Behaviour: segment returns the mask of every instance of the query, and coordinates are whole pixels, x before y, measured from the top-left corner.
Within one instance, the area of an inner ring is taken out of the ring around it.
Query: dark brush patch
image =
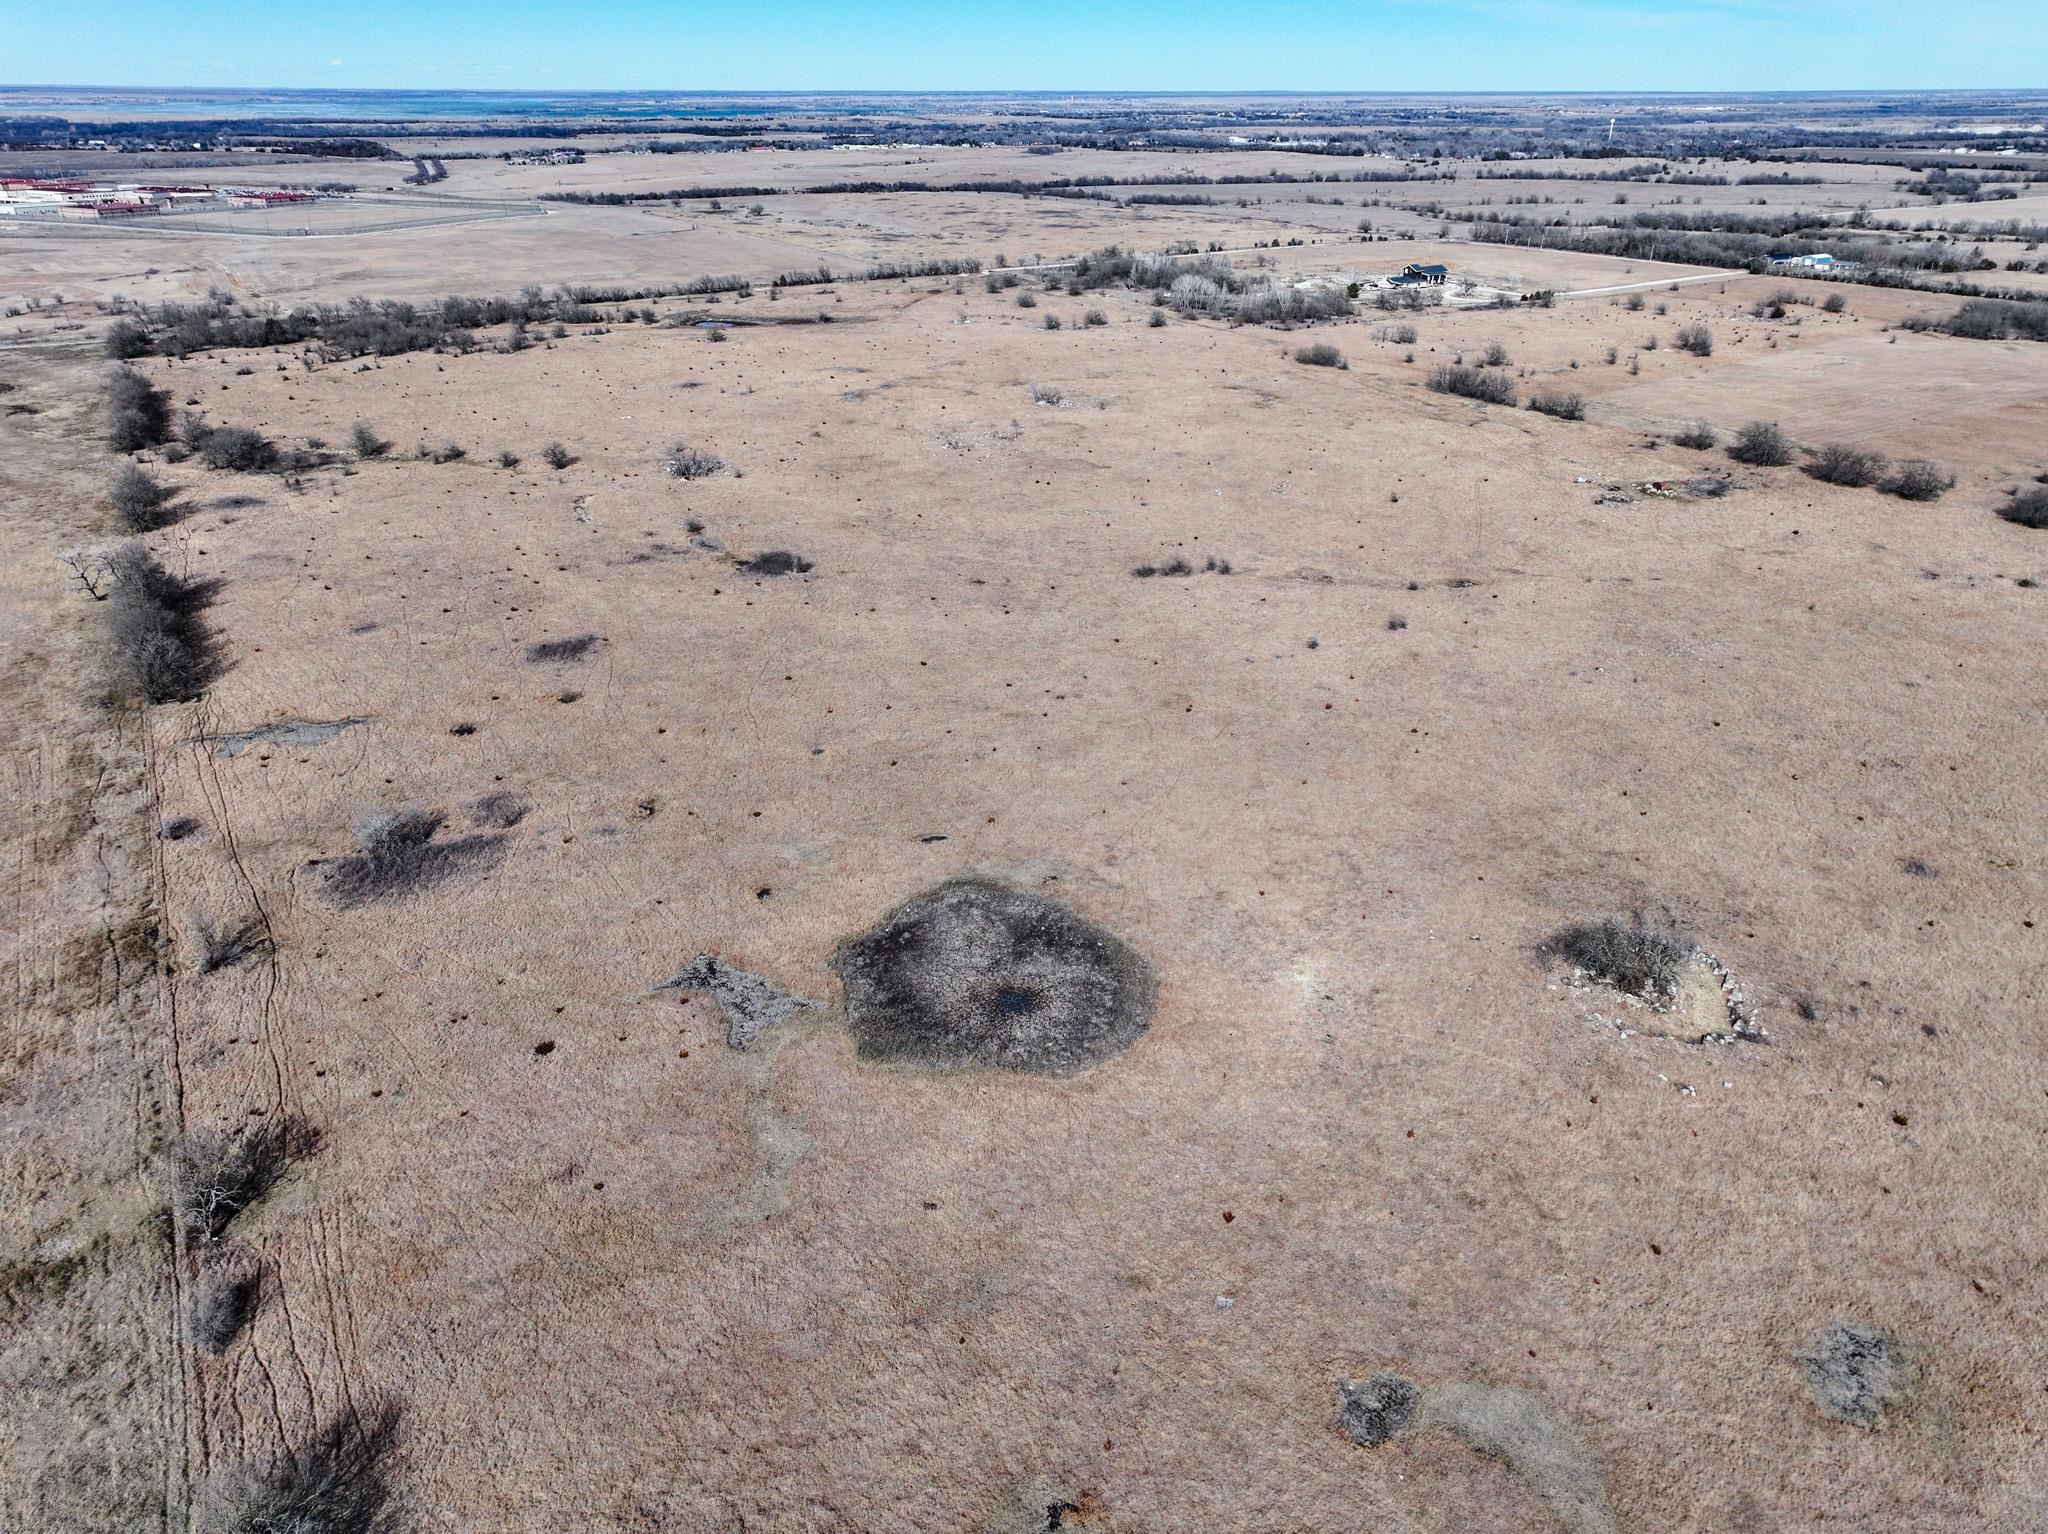
[[[1126,1051],[1148,1029],[1156,998],[1156,980],[1148,963],[1125,943],[1050,897],[978,877],[941,883],[897,908],[873,928],[841,945],[831,961],[846,990],[848,1025],[861,1055],[868,1060],[934,1067],[981,1065],[1051,1076],[1071,1076]]]
[[[813,569],[812,562],[793,552],[785,550],[775,550],[759,554],[739,564],[738,569],[745,574],[764,577],[775,577],[796,573],[805,573]]]
[[[1390,1371],[1378,1371],[1361,1384],[1343,1380],[1336,1387],[1340,1426],[1355,1443],[1376,1447],[1385,1443],[1410,1425],[1421,1397],[1421,1390],[1405,1377]]]
[[[1809,1394],[1822,1411],[1832,1418],[1864,1428],[1875,1428],[1900,1396],[1906,1371],[1896,1341],[1876,1328],[1837,1320],[1824,1329],[1798,1358],[1806,1373]]]
[[[539,641],[528,646],[524,658],[531,663],[568,663],[582,660],[596,647],[603,642],[600,635],[587,633],[553,640]]]
[[[473,801],[469,807],[470,826],[481,829],[507,830],[517,826],[532,810],[532,804],[519,794],[508,792],[492,792]]]
[[[445,840],[435,840],[447,817],[440,811],[407,809],[370,818],[357,830],[358,852],[327,860],[316,860],[322,884],[336,908],[350,909],[373,903],[400,901],[427,891],[465,871],[490,867],[502,858],[505,848],[502,834],[480,834]]]
[[[1682,936],[1649,925],[1639,915],[1627,922],[1610,917],[1569,927],[1551,936],[1538,950],[1546,956],[1569,964],[1596,979],[1630,995],[1663,996],[1674,992],[1680,967],[1693,952],[1693,944]]]

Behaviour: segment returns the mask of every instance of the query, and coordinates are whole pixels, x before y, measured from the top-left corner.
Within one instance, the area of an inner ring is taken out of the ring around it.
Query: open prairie
[[[279,1462],[369,1478],[412,1527],[515,1531],[1699,1531],[2032,1529],[2048,1516],[2041,1180],[2047,531],[1993,514],[2048,472],[2048,348],[1949,331],[1963,296],[1466,238],[1419,210],[1361,240],[1363,186],[1286,183],[1180,206],[928,191],[763,194],[762,213],[535,202],[529,216],[330,237],[0,229],[0,283],[22,300],[0,337],[13,950],[0,1353],[19,1429],[0,1453],[0,1521],[30,1528],[217,1529]],[[416,345],[183,343],[161,299],[264,307],[728,274],[745,288],[589,297]],[[458,161],[445,200],[682,183],[677,166],[618,156],[565,171]],[[112,409],[158,390],[159,441],[108,447],[105,347],[139,326]],[[1166,280],[992,268],[1182,243]],[[149,579],[188,669],[164,681],[124,626]],[[719,157],[776,186],[859,156],[772,150]],[[1325,295],[1315,323],[1232,319],[1243,295]],[[1830,208],[1897,169],[1856,164],[1795,192]],[[959,180],[1042,168],[1002,149],[944,151]],[[860,277],[875,262],[972,258],[988,271]],[[1785,462],[1742,462],[1742,427],[1774,422]],[[1440,291],[1378,286],[1409,263],[1450,269]],[[1895,476],[1931,460],[1925,500]]]

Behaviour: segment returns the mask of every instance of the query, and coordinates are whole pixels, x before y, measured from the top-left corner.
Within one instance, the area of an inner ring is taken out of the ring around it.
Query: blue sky
[[[576,4],[563,0],[299,0],[9,0],[0,33],[0,81],[12,84],[635,90],[1794,90],[2048,86],[2048,29],[2040,0],[1282,0],[1266,4],[1201,0],[742,0],[722,6],[639,0]]]

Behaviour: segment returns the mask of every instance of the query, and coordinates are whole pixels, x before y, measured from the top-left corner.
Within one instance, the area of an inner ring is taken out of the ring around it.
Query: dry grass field
[[[2041,1172],[2047,535],[1992,512],[2048,466],[2048,349],[1897,328],[1956,299],[1455,240],[1357,241],[1285,210],[899,195],[767,199],[761,219],[556,204],[535,218],[328,240],[0,233],[6,285],[43,301],[0,331],[11,939],[0,1355],[19,1428],[0,1449],[0,1527],[230,1530],[243,1478],[293,1461],[405,1527],[517,1531],[1330,1531],[1762,1534],[2039,1527],[2048,1516]],[[176,494],[141,543],[189,592],[217,669],[186,701],[111,708],[108,602],[66,577],[119,539],[101,406],[103,298],[429,296],[899,258],[1313,240],[1233,258],[1283,280],[1364,281],[1412,260],[1556,303],[1359,313],[1304,333],[1185,316],[1139,290],[943,277],[656,301],[504,347],[319,361],[296,346],[137,359],[172,407],[316,456],[288,473],[239,473],[153,447],[137,460]],[[1794,441],[1938,460],[1954,487],[1926,502],[1730,459],[1726,444],[1761,420]],[[1653,1003],[1574,965],[1602,918],[1674,977]],[[1453,366],[1582,401],[1581,420],[1431,390]],[[450,191],[532,196],[536,182],[456,165]],[[1032,1065],[1052,1027],[1073,1028],[1086,1069]],[[1001,156],[919,150],[991,174],[1023,174]]]

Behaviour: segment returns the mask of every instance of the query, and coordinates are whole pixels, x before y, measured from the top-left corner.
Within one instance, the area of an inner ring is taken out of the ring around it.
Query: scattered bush
[[[1792,449],[1781,428],[1774,422],[1752,422],[1741,428],[1727,450],[1728,456],[1738,462],[1753,466],[1784,466],[1792,461]]]
[[[1645,306],[1645,301],[1641,293],[1629,293],[1624,300],[1624,308],[1631,312],[1641,312]]]
[[[1083,325],[1090,328],[1107,326],[1109,322],[1104,311],[1097,309],[1091,309],[1084,312]]]
[[[1717,445],[1717,438],[1710,424],[1705,419],[1696,421],[1692,426],[1673,436],[1674,445],[1684,448],[1698,450],[1711,449]]]
[[[269,439],[250,428],[229,426],[206,429],[200,441],[190,444],[207,467],[215,470],[250,473],[265,472],[277,466],[278,450]]]
[[[1168,324],[1164,309],[1155,308],[1149,311],[1147,323],[1149,328],[1162,328]]]
[[[1295,350],[1294,359],[1297,363],[1313,366],[1336,368],[1342,370],[1348,369],[1348,361],[1336,347],[1327,343],[1315,343]]]
[[[132,369],[123,367],[110,371],[106,387],[109,416],[108,441],[116,451],[129,452],[163,443],[170,433],[170,399],[168,391],[151,385],[147,379]]]
[[[1568,964],[1625,993],[1655,999],[1669,996],[1675,991],[1679,970],[1694,948],[1683,936],[1647,925],[1639,915],[1626,923],[1613,918],[1575,925],[1553,935],[1540,948],[1545,955]]]
[[[1831,293],[1822,303],[1820,307],[1825,312],[1832,314],[1838,314],[1844,312],[1846,306],[1844,296],[1839,293]]]
[[[1812,477],[1827,483],[1850,487],[1865,487],[1876,483],[1888,465],[1883,455],[1841,444],[1831,444],[1811,451],[1803,470]]]
[[[2018,491],[2004,504],[1995,509],[1998,516],[2011,523],[2031,529],[2048,529],[2048,489],[2033,489]]]
[[[1461,365],[1443,365],[1433,370],[1427,380],[1427,387],[1435,392],[1457,395],[1492,404],[1512,406],[1517,402],[1517,392],[1513,381],[1504,374]]]
[[[169,1152],[172,1209],[180,1235],[187,1242],[209,1245],[218,1243],[235,1217],[272,1188],[291,1162],[313,1152],[318,1136],[302,1119],[276,1112],[230,1135],[201,1131],[187,1134],[174,1141]]]
[[[359,422],[352,426],[350,434],[350,446],[360,459],[374,459],[383,456],[389,449],[390,443],[378,437],[374,430],[367,423]]]
[[[1048,313],[1042,319],[1043,328],[1049,331],[1059,331],[1062,327],[1062,323],[1056,314]]]
[[[217,582],[187,580],[170,573],[139,544],[127,544],[107,558],[107,570],[112,582],[109,606],[117,682],[125,694],[153,704],[190,700],[200,696],[221,671],[216,638],[200,617],[217,592]]]
[[[1495,367],[1506,366],[1510,360],[1509,354],[1503,344],[1498,341],[1493,341],[1488,343],[1482,355],[1481,366]]]
[[[664,464],[668,473],[673,477],[687,481],[692,481],[715,474],[727,466],[724,460],[713,454],[693,448],[684,443],[677,442]]]
[[[422,452],[421,456],[437,466],[461,460],[466,457],[466,450],[456,443],[446,442],[439,446]]]
[[[518,455],[506,449],[497,455],[496,462],[499,467],[508,470],[514,470],[518,468],[522,460]]]
[[[1062,391],[1056,387],[1033,382],[1028,387],[1028,394],[1034,404],[1052,407],[1058,407],[1065,403],[1065,397]]]
[[[1019,308],[1030,309],[1037,307],[1037,299],[1030,290],[1026,289],[1018,292],[1016,303]]]
[[[1712,355],[1714,344],[1711,330],[1704,324],[1692,324],[1679,328],[1674,342],[1680,349],[1696,356],[1705,357]]]
[[[1577,393],[1542,392],[1532,396],[1528,402],[1527,409],[1562,419],[1576,421],[1584,419],[1585,409],[1583,397]]]
[[[551,442],[542,451],[542,458],[550,468],[558,470],[566,469],[576,461],[575,456],[559,442]]]
[[[110,488],[109,499],[117,520],[124,530],[133,533],[144,533],[163,526],[171,519],[167,509],[176,492],[134,464],[126,464],[118,471]]]

